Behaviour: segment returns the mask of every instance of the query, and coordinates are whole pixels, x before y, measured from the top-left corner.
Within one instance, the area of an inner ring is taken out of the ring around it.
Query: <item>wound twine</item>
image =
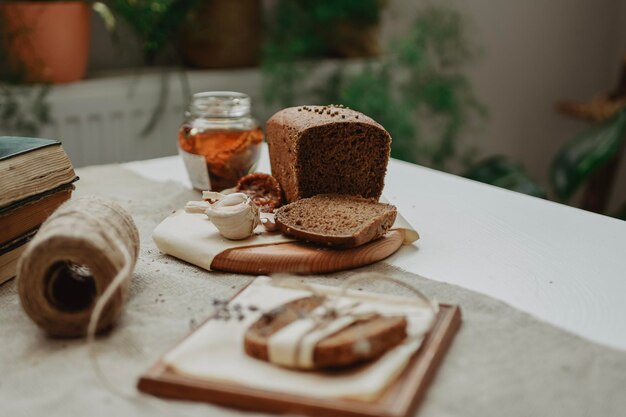
[[[22,307],[29,317],[50,336],[75,337],[86,335],[93,311],[92,330],[95,334],[111,327],[119,316],[126,299],[130,281],[139,250],[139,238],[138,231],[130,215],[116,203],[97,197],[85,197],[72,200],[64,204],[48,218],[22,255],[18,264],[17,287]]]
[[[18,267],[17,284],[19,297],[23,308],[29,317],[51,336],[70,337],[86,336],[86,341],[90,363],[98,380],[109,392],[122,398],[151,406],[167,415],[172,415],[172,407],[155,397],[139,396],[136,391],[128,392],[109,379],[98,361],[95,339],[96,334],[111,327],[119,316],[125,303],[132,275],[139,251],[139,234],[130,214],[114,202],[98,197],[84,197],[69,201],[57,209],[42,226],[21,257]]]

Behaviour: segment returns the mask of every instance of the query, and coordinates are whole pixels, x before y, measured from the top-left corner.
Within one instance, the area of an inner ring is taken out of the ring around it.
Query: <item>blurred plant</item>
[[[299,61],[332,55],[333,50],[332,46],[337,36],[337,27],[343,22],[349,22],[360,27],[379,24],[381,14],[381,10],[385,2],[381,0],[317,0],[313,2],[308,0],[279,0],[265,17],[266,39],[263,49],[262,69],[265,76],[264,83],[264,95],[268,103],[275,102],[285,106],[293,104],[299,91],[299,83],[308,72],[294,63]]]
[[[314,2],[307,0],[278,0],[266,18],[267,33],[268,41],[266,47],[271,58],[286,61],[297,59],[326,56],[334,53],[333,44],[337,35],[337,26],[344,22],[349,22],[363,26],[379,24],[381,16],[381,11],[385,4],[386,0],[318,0]]]
[[[343,104],[364,113],[380,122],[392,135],[392,156],[412,162],[418,162],[439,169],[451,169],[451,163],[457,161],[466,164],[472,160],[471,149],[459,153],[458,138],[486,116],[486,110],[474,95],[470,82],[464,74],[465,66],[478,55],[467,33],[463,15],[454,9],[440,5],[428,5],[420,10],[408,36],[395,42],[388,53],[375,62],[366,63],[356,70],[353,65],[342,64],[311,91],[302,91],[303,82],[311,72],[312,62],[298,62],[297,58],[306,57],[305,51],[315,51],[319,44],[306,37],[292,36],[288,42],[275,43],[270,39],[264,64],[265,97],[268,102],[286,106],[293,105],[299,96],[314,97],[320,101]],[[298,24],[298,14],[290,13],[292,20],[284,17],[280,20],[305,32]],[[294,49],[290,54],[279,48],[285,44]],[[276,58],[279,53],[283,54],[280,60]]]
[[[562,102],[557,105],[559,111],[571,117],[592,122],[592,126],[575,137],[564,145],[553,159],[550,170],[550,188],[555,198],[561,202],[569,203],[578,190],[584,186],[580,207],[586,210],[601,213],[606,211],[618,167],[626,146],[626,60],[625,60],[619,85],[613,93],[597,97],[588,103]],[[545,189],[531,178],[515,163],[502,156],[489,158],[477,165],[465,174],[468,178],[537,196],[546,197]],[[613,216],[626,220],[626,204]]]
[[[497,155],[485,159],[476,164],[466,171],[464,175],[467,178],[497,186],[503,188],[519,192],[541,198],[547,198],[547,193],[545,189],[531,178],[525,170],[522,165],[504,156]]]
[[[401,88],[406,102],[419,114],[421,121],[418,125],[418,130],[422,125],[432,139],[428,141],[422,140],[418,150],[417,162],[423,162],[438,169],[446,169],[446,162],[458,157],[458,138],[486,117],[486,109],[478,100],[464,71],[467,65],[472,62],[478,53],[467,32],[464,16],[458,11],[443,6],[433,7],[424,8],[418,16],[408,38],[400,41],[397,48],[399,62],[408,72],[408,81]],[[409,141],[410,138],[399,137],[400,141]],[[427,135],[423,133],[418,136],[423,138]]]
[[[112,10],[113,14],[126,22],[133,30],[140,40],[145,63],[151,66],[157,64],[159,58],[168,52],[168,47],[176,36],[188,13],[202,1],[200,0],[106,0],[108,7]],[[169,95],[169,78],[173,70],[166,68],[161,73],[159,95],[149,119],[139,134],[146,137],[154,130],[165,111]],[[185,102],[191,97],[188,80],[184,72],[178,72]],[[180,61],[179,56],[169,56],[176,62]],[[134,91],[131,87],[130,94],[132,95]]]
[[[0,84],[0,134],[16,135],[23,136],[37,136],[41,126],[50,123],[50,107],[46,99],[50,86],[39,86],[35,87]]]
[[[106,2],[113,14],[124,20],[134,31],[140,39],[145,62],[149,65],[154,65],[158,57],[172,41],[189,11],[198,4],[200,0],[107,0]]]

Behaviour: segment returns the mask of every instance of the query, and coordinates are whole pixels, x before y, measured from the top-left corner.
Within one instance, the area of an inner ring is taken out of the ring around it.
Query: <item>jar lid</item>
[[[248,116],[250,114],[251,100],[249,96],[243,93],[230,91],[211,91],[193,94],[189,110],[195,115],[207,117],[227,117],[227,118]]]

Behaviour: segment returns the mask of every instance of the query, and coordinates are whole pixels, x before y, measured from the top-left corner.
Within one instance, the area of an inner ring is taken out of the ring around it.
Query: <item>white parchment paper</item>
[[[343,372],[298,371],[284,368],[247,356],[243,349],[243,338],[246,330],[262,313],[248,314],[242,322],[235,319],[227,321],[209,320],[192,335],[164,357],[165,364],[175,372],[204,379],[228,381],[254,388],[315,397],[338,397],[374,401],[404,368],[421,343],[424,335],[434,320],[432,309],[413,298],[354,292],[349,293],[351,298],[358,299],[365,306],[386,315],[407,314],[407,341],[389,352],[372,364]],[[271,279],[259,277],[232,302],[243,306],[254,305],[264,312],[293,300],[312,295],[308,291],[271,285]],[[337,293],[337,288],[316,286],[316,290],[328,294]]]

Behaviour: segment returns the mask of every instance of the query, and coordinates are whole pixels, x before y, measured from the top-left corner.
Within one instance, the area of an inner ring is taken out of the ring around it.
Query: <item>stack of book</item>
[[[0,284],[15,276],[17,262],[27,243],[50,214],[64,202],[69,199],[74,188],[73,184],[78,178],[75,173],[70,160],[58,141],[46,139],[15,137],[0,137]]]

